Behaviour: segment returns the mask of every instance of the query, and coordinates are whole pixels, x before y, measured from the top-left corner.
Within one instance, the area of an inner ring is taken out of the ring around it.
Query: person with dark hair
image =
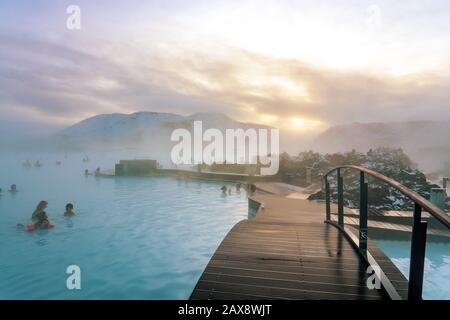
[[[16,184],[12,184],[9,191],[10,192],[14,193],[17,192],[17,188]]]
[[[64,216],[68,217],[76,215],[74,211],[73,212],[74,207],[72,203],[67,203],[65,209]]]
[[[222,189],[222,193],[226,195],[228,190],[228,189],[225,185],[223,187],[222,185],[221,191]]]
[[[248,194],[249,195],[251,196],[256,192],[257,188],[255,184],[251,183],[247,183],[246,186],[246,190]]]

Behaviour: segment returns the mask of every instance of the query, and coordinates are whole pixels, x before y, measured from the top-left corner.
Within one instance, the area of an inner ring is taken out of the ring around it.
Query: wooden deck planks
[[[254,200],[263,204],[264,209],[259,211],[256,219],[241,221],[229,232],[211,259],[191,295],[191,299],[324,299],[385,299],[385,294],[380,290],[369,290],[366,285],[368,275],[365,271],[367,266],[342,233],[332,226],[324,223],[323,205],[315,202],[299,199],[295,199],[274,195],[255,195]],[[404,287],[404,280],[394,265],[386,262],[386,273],[394,275],[393,279],[397,281]],[[383,260],[383,256],[378,257]]]

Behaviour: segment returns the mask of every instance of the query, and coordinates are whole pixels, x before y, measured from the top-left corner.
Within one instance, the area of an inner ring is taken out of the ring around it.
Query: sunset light
[[[168,319],[288,319],[334,311],[357,312],[335,303],[326,306],[328,300],[450,300],[450,0],[113,0],[0,0],[0,243],[0,300],[38,301],[33,308],[14,307],[13,312],[56,313],[41,300],[113,300],[112,308],[99,304],[102,310],[130,312],[145,302],[143,314]],[[377,309],[382,317],[390,313],[365,303],[360,317]],[[119,300],[135,301],[127,308],[119,308]],[[306,300],[320,300],[320,304],[302,304]],[[414,304],[398,304],[411,311]]]

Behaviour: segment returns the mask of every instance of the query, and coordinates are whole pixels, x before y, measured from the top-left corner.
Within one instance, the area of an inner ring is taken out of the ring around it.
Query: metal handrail
[[[343,165],[334,168],[325,174],[324,178],[325,182],[326,204],[326,222],[330,223],[335,225],[345,232],[344,221],[344,209],[343,178],[341,174],[341,169],[352,169],[360,171],[360,190],[359,241],[358,245],[351,236],[352,243],[359,247],[359,251],[368,262],[374,260],[367,250],[367,241],[368,237],[367,228],[368,204],[368,184],[365,180],[365,173],[385,183],[399,191],[414,202],[414,216],[412,232],[409,282],[408,287],[408,300],[418,300],[422,299],[423,278],[426,241],[427,222],[421,221],[422,210],[426,211],[450,230],[450,217],[442,210],[417,193],[394,180],[373,170],[355,165]],[[331,212],[330,185],[328,181],[328,176],[335,171],[337,172],[338,204],[338,220],[337,224],[331,221]],[[391,282],[384,276],[387,287],[391,287]]]
[[[325,180],[329,174],[339,169],[345,169],[345,168],[358,170],[368,174],[386,183],[390,186],[396,189],[418,204],[426,211],[438,220],[444,225],[448,228],[450,228],[450,216],[441,209],[436,206],[420,195],[416,192],[406,187],[400,183],[388,177],[373,170],[366,168],[354,165],[342,165],[334,168],[325,174]]]

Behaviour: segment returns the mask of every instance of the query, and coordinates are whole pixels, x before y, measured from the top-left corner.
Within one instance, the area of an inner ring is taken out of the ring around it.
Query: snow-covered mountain
[[[138,133],[152,129],[161,129],[167,123],[175,123],[184,121],[188,118],[178,115],[165,113],[145,112],[138,112],[131,114],[121,114],[117,113],[113,114],[104,114],[95,116],[84,120],[58,133],[58,136],[73,139],[88,139],[121,138],[134,135]]]
[[[73,149],[87,151],[92,150],[110,152],[117,150],[132,150],[132,154],[140,154],[144,151],[146,155],[158,158],[159,155],[169,156],[174,143],[169,140],[174,129],[183,128],[192,132],[194,121],[202,121],[203,129],[216,128],[220,130],[240,128],[244,129],[251,128],[268,128],[262,125],[238,122],[220,113],[198,113],[187,116],[167,113],[147,112],[139,112],[131,114],[108,114],[91,117],[63,130],[54,136],[53,140],[60,149]]]
[[[216,128],[220,129],[231,128],[261,128],[265,126],[254,124],[247,124],[236,121],[221,113],[198,113],[188,116],[167,113],[147,112],[139,112],[131,114],[107,114],[99,115],[89,118],[61,131],[56,135],[63,138],[87,140],[98,139],[120,139],[134,137],[150,132],[158,131],[162,133],[169,130],[171,131],[175,128],[192,128],[194,121],[202,121],[204,128]]]

